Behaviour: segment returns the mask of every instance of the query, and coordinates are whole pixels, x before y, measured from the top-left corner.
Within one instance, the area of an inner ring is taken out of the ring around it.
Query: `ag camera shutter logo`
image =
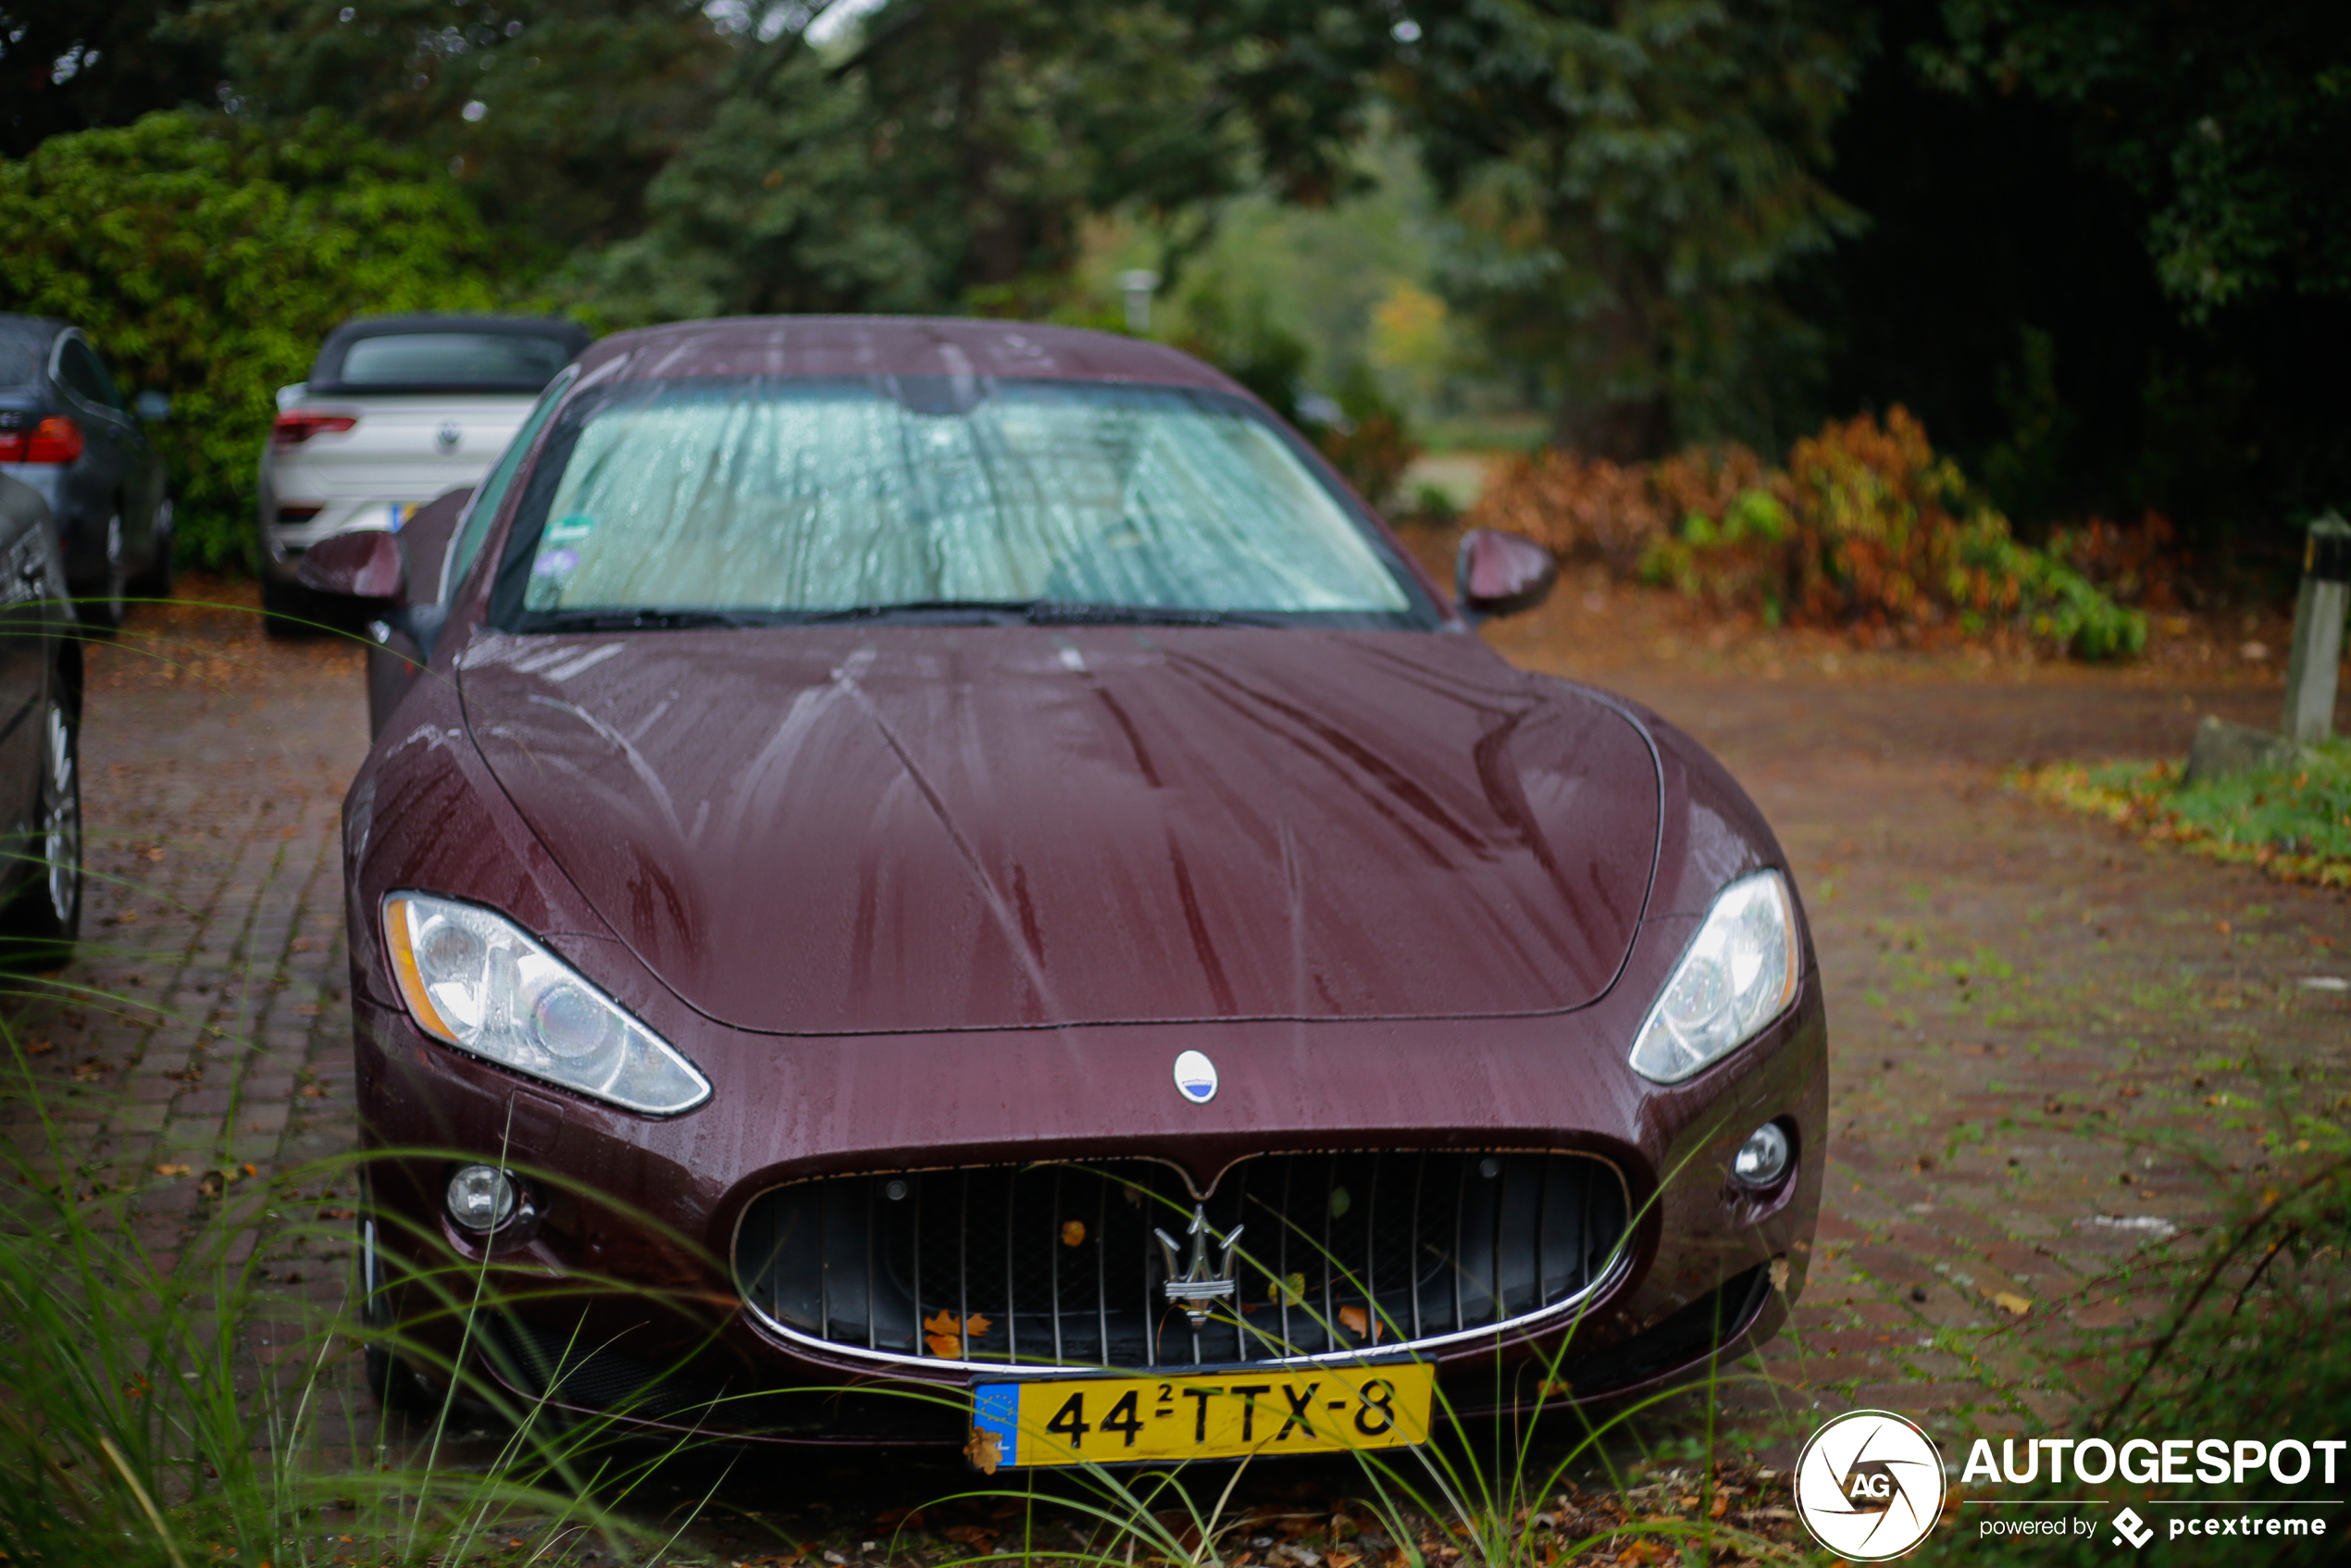
[[[1877,1562],[1899,1556],[1922,1541],[1938,1520],[1944,1500],[1945,1475],[1937,1449],[1924,1432],[1907,1418],[1883,1411],[1856,1411],[1832,1420],[1812,1436],[1798,1460],[1795,1483],[1797,1514],[1823,1547],[1852,1562]]]

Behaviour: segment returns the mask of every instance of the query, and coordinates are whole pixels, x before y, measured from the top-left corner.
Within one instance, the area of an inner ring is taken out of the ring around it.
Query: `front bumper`
[[[1632,1080],[1619,1048],[1575,1041],[1585,1028],[1622,1032],[1606,1007],[1557,1017],[1391,1023],[1200,1025],[817,1040],[746,1036],[678,1043],[706,1060],[755,1049],[768,1064],[764,1093],[726,1087],[704,1109],[667,1122],[607,1111],[447,1050],[417,1034],[402,1013],[358,999],[355,1011],[363,1122],[374,1149],[450,1152],[380,1154],[370,1165],[379,1236],[392,1276],[471,1278],[485,1261],[491,1310],[473,1338],[475,1368],[515,1395],[643,1422],[787,1442],[964,1442],[972,1371],[890,1362],[781,1332],[743,1302],[730,1255],[740,1216],[758,1195],[802,1176],[1150,1156],[1185,1165],[1203,1187],[1235,1159],[1276,1151],[1498,1149],[1574,1151],[1605,1157],[1625,1176],[1634,1214],[1622,1266],[1578,1305],[1426,1352],[1455,1415],[1620,1395],[1687,1378],[1776,1332],[1807,1274],[1825,1146],[1825,1031],[1816,973],[1787,1014],[1757,1040],[1689,1083],[1661,1089]],[[485,1244],[447,1223],[440,1196],[453,1164],[468,1156],[524,1172],[534,1195],[529,1214]],[[1730,1154],[1759,1122],[1777,1117],[1794,1132],[1795,1168],[1768,1194],[1749,1194],[1729,1180]],[[392,1286],[386,1303],[433,1358],[450,1365],[463,1335],[460,1315],[439,1312],[429,1285]],[[1164,1084],[1165,1063],[1188,1045],[1228,1064],[1226,1092],[1208,1107],[1183,1103]],[[1091,1114],[1018,1089],[1036,1073],[1094,1079]]]

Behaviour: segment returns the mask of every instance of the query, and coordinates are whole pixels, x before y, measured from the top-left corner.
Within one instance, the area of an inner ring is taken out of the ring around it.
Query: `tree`
[[[2086,158],[2125,181],[2146,203],[2145,242],[2162,287],[2189,322],[2203,322],[2233,305],[2276,294],[2351,294],[2351,185],[2344,163],[2351,140],[2351,14],[2331,0],[2282,0],[2255,6],[2141,4],[2099,0],[1945,0],[1948,43],[1922,46],[1917,56],[1933,81],[1957,93],[2024,91],[2071,110],[2077,142]]]
[[[728,75],[710,125],[652,184],[646,232],[587,261],[578,274],[617,320],[741,310],[1039,308],[1062,286],[1079,255],[1083,218],[1115,206],[1178,218],[1262,180],[1292,195],[1317,200],[1341,186],[1368,99],[1367,64],[1387,52],[1385,19],[1297,0],[1187,5],[1157,0],[1106,6],[1080,0],[890,0],[847,39],[820,46],[794,29],[744,44]]]
[[[367,134],[445,168],[488,216],[523,241],[538,241],[543,266],[580,243],[604,243],[639,229],[645,187],[677,150],[707,124],[714,88],[731,53],[728,37],[696,0],[193,0],[185,16],[167,16],[155,27],[158,39],[207,46],[221,58],[229,106],[243,118],[286,121],[323,108]]]
[[[213,566],[247,565],[254,535],[252,479],[274,414],[274,388],[303,378],[325,333],[351,314],[367,311],[492,308],[500,251],[466,201],[444,177],[321,114],[269,130],[223,117],[162,112],[125,127],[51,137],[30,158],[0,164],[0,310],[59,317],[85,329],[131,392],[156,389],[173,397],[173,416],[158,431],[178,501],[182,560]]]
[[[146,113],[189,106],[216,106],[224,72],[218,49],[210,40],[157,38],[157,21],[174,15],[186,0],[5,0],[0,14],[0,157],[22,157],[50,136],[107,125],[128,124]]]
[[[1676,439],[1723,433],[1766,438],[1806,333],[1777,291],[1792,266],[1855,229],[1858,217],[1823,183],[1830,130],[1852,83],[1864,29],[1855,10],[1823,0],[1469,0],[1420,19],[1394,79],[1399,111],[1455,216],[1447,292],[1484,324],[1500,355],[1540,371],[1559,392],[1561,441],[1616,459],[1655,455]]]

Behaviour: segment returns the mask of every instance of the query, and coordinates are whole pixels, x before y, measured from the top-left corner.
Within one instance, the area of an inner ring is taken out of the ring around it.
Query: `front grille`
[[[1626,1190],[1614,1166],[1591,1155],[1446,1151],[1265,1155],[1237,1163],[1202,1201],[1177,1169],[1156,1161],[1123,1160],[887,1173],[812,1179],[768,1190],[751,1203],[737,1234],[734,1268],[746,1300],[787,1332],[874,1357],[1007,1364],[1136,1367],[1260,1361],[1392,1349],[1492,1328],[1585,1296],[1610,1267],[1627,1223]],[[1198,1302],[1206,1322],[1169,1297],[1166,1238],[1174,1241],[1177,1277],[1190,1276],[1195,1211],[1204,1217],[1207,1274],[1222,1276],[1223,1240],[1234,1236],[1230,1294]]]

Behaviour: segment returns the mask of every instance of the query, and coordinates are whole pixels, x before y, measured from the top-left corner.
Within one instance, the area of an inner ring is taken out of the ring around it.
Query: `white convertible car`
[[[272,632],[292,630],[315,618],[315,607],[294,579],[302,555],[321,540],[358,529],[398,530],[420,506],[452,489],[477,484],[504,448],[541,391],[591,341],[577,323],[554,318],[448,315],[355,317],[328,335],[306,381],[279,391],[280,410],[261,460],[258,493],[265,612]]]

